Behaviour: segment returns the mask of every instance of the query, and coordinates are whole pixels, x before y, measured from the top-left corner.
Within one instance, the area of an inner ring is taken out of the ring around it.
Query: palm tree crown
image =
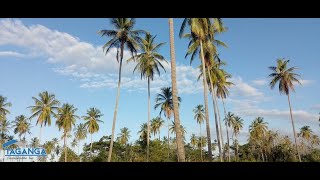
[[[103,114],[101,114],[100,110],[96,108],[90,108],[87,112],[87,116],[83,116],[82,118],[86,121],[88,121],[84,124],[87,128],[89,133],[92,134],[99,131],[99,126],[98,122],[104,122],[99,119],[99,118],[103,116]]]
[[[157,94],[156,99],[156,105],[154,107],[156,110],[159,106],[160,108],[160,116],[163,112],[165,114],[163,115],[169,119],[170,119],[171,116],[173,112],[173,106],[172,95],[172,91],[171,87],[163,87],[165,88],[161,88],[161,93]],[[178,98],[178,104],[182,103],[181,102],[181,98],[179,96]]]

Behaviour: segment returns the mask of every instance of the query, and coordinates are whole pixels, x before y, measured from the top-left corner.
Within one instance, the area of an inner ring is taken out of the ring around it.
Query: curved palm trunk
[[[288,101],[290,110],[290,114],[293,130],[294,136],[296,149],[298,156],[299,162],[301,162],[300,152],[299,151],[297,141],[295,128],[293,118],[291,105],[290,100],[289,94],[286,96],[288,97]]]
[[[214,90],[213,93],[215,100],[214,102],[217,109],[218,114],[219,126],[220,134],[221,142],[221,146],[223,154],[223,159],[225,159],[225,146],[223,136],[223,132],[221,120],[219,107],[218,102],[216,95],[216,93]]]
[[[117,91],[116,103],[114,113],[112,128],[112,134],[110,142],[110,146],[108,154],[108,160],[106,161],[110,162],[111,160],[113,145],[114,136],[115,128],[116,119],[117,115],[119,99],[120,95],[120,91],[121,77],[122,64],[123,56],[124,44],[122,41],[121,46],[121,53],[119,68],[119,75]]]
[[[200,147],[201,157],[201,162],[203,162],[203,156],[202,149],[203,145],[202,142],[201,129],[201,122],[200,125],[200,145],[201,149]]]
[[[67,146],[66,133],[64,136],[64,150],[65,158],[65,162],[67,162],[67,149],[66,144]]]
[[[149,145],[150,138],[149,133],[150,135],[150,79],[148,76],[148,115],[147,130],[147,162],[149,162],[149,149],[150,143]]]
[[[237,142],[236,147],[236,154],[235,158],[236,156],[236,161],[240,160],[239,159],[238,149],[239,151],[238,143],[239,145],[236,134],[235,136],[236,142]]]
[[[174,113],[174,117],[176,133],[177,148],[178,154],[178,161],[181,162],[185,162],[185,152],[183,139],[180,126],[179,109],[178,102],[176,78],[176,65],[175,58],[174,39],[174,33],[173,22],[173,18],[169,18],[170,41],[170,46],[171,66],[171,71],[172,89],[173,105]],[[211,150],[211,149],[212,148],[208,149]]]
[[[212,94],[212,98],[214,110],[215,123],[216,129],[217,140],[219,153],[220,161],[223,162],[222,154],[221,149],[220,135],[218,123],[217,117],[217,113],[216,113],[217,111],[215,102],[214,93],[211,75],[210,71],[208,70],[209,79],[212,91],[211,96]],[[206,77],[205,73],[203,73],[203,77]],[[201,45],[203,44],[200,41]],[[207,85],[207,83],[203,83]],[[203,72],[205,72],[204,70]]]
[[[228,161],[230,162],[231,159],[230,154],[230,149],[229,136],[227,123],[225,123],[227,136],[227,140],[228,150],[227,148],[228,156]],[[226,110],[223,96],[221,99],[223,104],[225,119],[226,117]]]
[[[205,64],[203,51],[202,42],[201,40],[200,43],[201,58],[202,64],[202,72],[204,72],[203,76],[204,92],[205,110],[206,128],[207,132],[208,146],[208,150],[209,162],[213,161],[212,160],[212,155],[211,140],[210,125],[209,120],[208,103],[208,92],[207,81],[205,73]],[[219,150],[221,150],[220,148]]]
[[[169,129],[170,125],[169,122],[169,118],[167,118],[168,128],[168,160],[169,162],[170,154],[170,127]]]

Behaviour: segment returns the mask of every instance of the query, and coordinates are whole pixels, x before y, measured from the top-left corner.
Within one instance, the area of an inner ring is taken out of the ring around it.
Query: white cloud
[[[18,53],[20,52],[8,51],[0,51],[0,57],[12,57],[23,58],[27,56],[26,54]]]
[[[78,38],[64,32],[53,30],[41,25],[36,25],[26,26],[19,20],[4,19],[0,21],[0,45],[10,45],[25,49],[30,54],[34,57],[46,58],[47,62],[59,66],[52,69],[56,72],[62,75],[69,76],[73,79],[78,79],[81,84],[80,87],[85,88],[114,88],[117,86],[118,74],[118,69],[119,65],[115,58],[117,52],[115,48],[111,49],[109,53],[105,54],[102,50],[102,46],[95,46],[87,42],[83,42]],[[200,91],[202,87],[201,83],[197,82],[198,71],[191,66],[177,65],[177,80],[179,93],[196,93]],[[132,75],[134,63],[126,63],[125,60],[129,58],[129,52],[125,50],[122,72],[122,88],[130,90],[146,90],[147,86],[146,81],[140,79],[140,75],[136,73]],[[164,64],[167,70],[166,74],[162,73],[161,77],[155,77],[151,84],[151,90],[155,90],[161,87],[170,85],[170,64]],[[15,52],[2,52],[2,55],[22,56],[22,54]]]
[[[314,110],[320,110],[320,104],[316,104],[312,106],[311,109]]]
[[[254,84],[260,86],[266,85],[267,84],[267,80],[263,79],[257,79],[252,81],[253,83]]]
[[[234,92],[232,96],[233,97],[235,96],[250,97],[254,99],[258,99],[262,100],[264,98],[264,94],[256,88],[255,88],[242,80],[242,78],[238,76],[231,78],[231,83],[232,81],[235,85],[231,87],[231,91],[233,91]]]

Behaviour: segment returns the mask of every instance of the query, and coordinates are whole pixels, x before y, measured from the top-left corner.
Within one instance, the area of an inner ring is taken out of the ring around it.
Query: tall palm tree
[[[51,154],[54,149],[54,145],[52,141],[48,141],[44,143],[43,147],[44,147],[48,157],[50,154],[52,158],[52,154]]]
[[[120,144],[125,145],[128,143],[130,136],[131,138],[130,131],[127,127],[123,127],[125,128],[120,129],[120,132],[118,136],[119,136]]]
[[[30,145],[32,148],[36,148],[39,147],[40,143],[38,138],[36,137],[35,137],[31,139],[31,141]]]
[[[150,132],[150,79],[152,82],[154,78],[154,74],[158,74],[160,77],[160,72],[159,68],[163,69],[165,72],[165,68],[162,64],[163,62],[167,62],[162,55],[161,55],[157,52],[161,46],[162,46],[166,43],[162,43],[156,44],[154,40],[156,36],[152,36],[150,33],[146,33],[145,39],[141,39],[140,48],[142,52],[141,53],[130,58],[128,61],[136,61],[137,63],[133,71],[134,73],[137,69],[139,71],[141,75],[141,79],[143,78],[147,79],[148,87],[148,122],[147,120],[148,128],[148,135]],[[147,136],[147,162],[149,158],[149,136]]]
[[[1,145],[0,147],[2,150],[2,144],[5,143],[5,140],[8,139],[8,134],[10,130],[11,126],[11,122],[6,119],[2,119],[2,121],[0,121],[0,141]],[[3,163],[4,161],[4,157],[5,159],[4,154],[5,152],[3,150]]]
[[[78,142],[78,156],[80,156],[80,141],[86,139],[87,137],[87,127],[83,124],[82,123],[78,124],[75,128],[74,133],[74,135]],[[80,159],[79,160],[80,162]]]
[[[285,94],[287,95],[290,112],[291,121],[295,140],[295,144],[298,157],[300,162],[301,162],[300,152],[299,151],[297,141],[296,134],[293,117],[290,99],[290,90],[294,92],[295,92],[294,86],[294,82],[295,82],[301,85],[300,81],[296,78],[300,77],[300,75],[295,73],[296,67],[288,67],[289,60],[283,58],[281,59],[277,59],[277,64],[278,65],[269,67],[269,68],[272,72],[269,76],[271,79],[270,85],[271,89],[274,89],[275,85],[279,82],[279,90],[280,94]]]
[[[228,126],[229,128],[234,121],[235,121],[235,117],[234,114],[233,114],[230,112],[229,111],[227,115],[225,112],[225,120],[224,118],[226,128],[227,136],[227,142],[228,148],[227,146],[228,150],[228,160],[230,163],[230,148],[229,137]]]
[[[99,130],[99,126],[98,122],[104,123],[98,118],[101,118],[103,115],[100,111],[99,109],[93,107],[88,110],[87,111],[87,116],[83,116],[82,118],[86,121],[88,121],[84,124],[87,128],[87,129],[91,136],[91,141],[90,152],[92,152],[92,134],[98,132]]]
[[[4,119],[7,114],[10,114],[10,111],[7,109],[13,105],[9,102],[7,102],[7,98],[2,96],[1,94],[0,97],[0,121]]]
[[[157,117],[151,120],[151,130],[154,134],[154,136],[157,134],[159,134],[159,137],[158,138],[160,142],[160,130],[161,128],[164,124],[164,120],[161,119],[161,117]]]
[[[188,25],[190,28],[191,34],[187,37],[191,37],[191,40],[189,44],[187,55],[192,54],[191,60],[200,49],[200,57],[202,69],[202,72],[207,72],[206,67],[204,52],[204,48],[207,48],[215,54],[216,50],[212,43],[210,43],[214,41],[215,27],[215,23],[210,21],[210,18],[185,18],[181,26],[180,31],[180,37],[182,37],[184,33],[185,27]],[[211,138],[209,123],[208,100],[208,94],[207,77],[203,75],[204,93],[205,110],[206,124],[208,143],[208,149],[209,161],[212,161],[212,157]],[[220,160],[222,161],[221,152],[221,146],[219,145]],[[219,139],[220,139],[218,130],[217,129],[218,142],[220,145]],[[212,19],[216,21],[216,18]],[[216,114],[215,112],[215,120],[216,118]],[[202,45],[205,44],[205,46]],[[216,124],[217,127],[217,121]]]
[[[196,120],[200,127],[200,132],[199,130],[200,137],[199,135],[200,139],[200,143],[201,147],[200,146],[201,153],[200,151],[201,155],[201,161],[203,161],[202,148],[203,147],[201,137],[202,139],[201,130],[201,124],[204,122],[205,118],[203,105],[197,105],[193,111],[195,115],[194,114],[194,119]]]
[[[233,83],[228,81],[229,78],[231,78],[231,75],[224,71],[220,71],[223,73],[223,76],[219,78],[216,84],[216,93],[217,97],[221,99],[222,103],[223,103],[224,113],[225,119],[227,116],[224,99],[229,95],[229,91],[228,88],[233,85],[234,85]],[[226,128],[227,138],[228,158],[229,163],[231,159],[230,156],[230,147],[228,126],[229,125],[225,124]],[[217,55],[216,57],[218,57]],[[221,123],[220,124],[221,126]]]
[[[56,121],[56,125],[58,126],[59,130],[63,129],[63,136],[62,136],[64,140],[64,146],[65,162],[67,162],[67,140],[68,136],[72,129],[75,125],[76,119],[79,119],[79,116],[75,115],[75,114],[77,110],[73,105],[66,103],[67,104],[63,104],[61,108],[58,108],[58,113],[55,115],[57,120]]]
[[[238,158],[235,160],[239,159],[238,154],[239,146],[238,142],[237,137],[240,133],[240,131],[243,127],[243,119],[239,118],[241,117],[236,116],[233,118],[231,118],[230,125],[228,123],[229,128],[231,125],[233,133],[233,134],[235,138],[235,142],[237,142],[236,145],[236,156],[237,154],[236,158]]]
[[[194,134],[192,134],[190,138],[190,143],[193,147],[193,148],[197,147],[198,143],[198,137]]]
[[[121,72],[122,68],[122,62],[124,54],[124,51],[125,47],[129,50],[132,56],[137,53],[137,51],[139,48],[138,44],[140,40],[139,35],[140,34],[144,32],[145,31],[139,30],[133,30],[135,23],[135,19],[133,18],[112,18],[111,17],[110,22],[114,29],[110,30],[100,30],[98,33],[102,36],[106,36],[111,38],[103,47],[103,49],[106,53],[107,54],[111,48],[116,48],[117,50],[116,60],[118,61],[119,65],[119,75],[116,102],[113,119],[112,130],[111,141],[109,150],[108,155],[108,162],[110,162],[112,153],[114,136],[116,119],[117,115],[119,98],[120,96]]]
[[[176,127],[177,132],[180,132],[180,126],[179,107],[179,101],[177,88],[176,77],[176,65],[175,54],[174,37],[174,33],[173,18],[169,18],[168,22],[169,22],[170,42],[170,47],[171,67],[171,72],[172,92],[172,96],[174,113],[174,119]],[[185,162],[185,151],[184,146],[183,137],[181,137],[181,133],[176,133],[177,145],[178,157],[178,161],[183,162]]]
[[[22,139],[21,136],[24,135],[24,138],[27,133],[30,134],[32,133],[30,131],[31,125],[28,121],[30,120],[28,119],[23,115],[19,115],[21,116],[17,116],[15,119],[13,127],[14,127],[14,133],[19,135],[20,140]]]
[[[34,106],[30,106],[27,108],[31,108],[32,116],[31,114],[30,119],[37,117],[37,120],[36,125],[40,125],[39,141],[41,145],[41,143],[42,125],[47,126],[45,125],[51,126],[51,117],[54,116],[57,110],[60,103],[57,99],[56,101],[55,95],[50,93],[46,91],[45,91],[38,94],[39,98],[33,97],[32,98],[34,101],[35,105]]]
[[[174,112],[173,95],[172,88],[170,87],[165,87],[161,88],[161,93],[157,94],[156,97],[156,103],[154,107],[156,109],[160,107],[160,114],[159,112],[160,117],[161,117],[162,112],[167,119],[167,125],[168,131],[167,138],[170,139],[170,129],[169,131],[170,125],[170,119],[171,117]],[[168,160],[170,156],[170,141],[167,141],[168,145]],[[181,97],[177,97],[178,101],[178,108],[180,105],[181,101]]]

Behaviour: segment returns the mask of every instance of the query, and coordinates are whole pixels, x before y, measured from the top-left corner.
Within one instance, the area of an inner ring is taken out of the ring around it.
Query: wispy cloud
[[[302,86],[306,86],[314,83],[316,81],[312,80],[300,79],[302,80],[299,80],[302,85]],[[294,85],[298,85],[298,83],[294,82]]]
[[[267,84],[267,80],[265,79],[255,79],[257,80],[253,80],[252,83],[255,85],[262,86]]]
[[[235,76],[237,77],[233,77],[231,80],[235,85],[231,87],[231,91],[233,91],[233,93],[232,97],[237,96],[245,97],[249,97],[257,99],[262,99],[264,98],[264,94],[256,88],[243,81],[243,79],[239,76]]]
[[[23,58],[28,56],[26,54],[18,53],[20,52],[10,51],[0,51],[0,57],[10,57]]]

